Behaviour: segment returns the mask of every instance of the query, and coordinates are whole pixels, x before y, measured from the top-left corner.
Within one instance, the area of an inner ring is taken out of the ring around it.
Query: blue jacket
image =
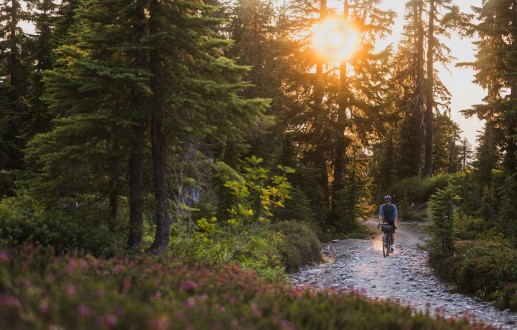
[[[389,211],[391,210],[386,210],[387,206],[386,204],[382,204],[380,208],[379,216],[380,215],[384,220],[385,216],[385,212],[386,214],[386,222],[387,220],[394,221],[398,216],[397,207],[393,204],[391,204],[392,212]]]

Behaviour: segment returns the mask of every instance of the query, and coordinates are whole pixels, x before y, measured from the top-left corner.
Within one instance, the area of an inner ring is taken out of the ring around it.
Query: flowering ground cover
[[[242,269],[233,264],[212,265],[166,257],[143,256],[130,258],[125,256],[108,259],[100,259],[72,254],[57,256],[51,249],[43,250],[33,247],[23,247],[16,251],[0,249],[0,329],[7,329],[348,329],[469,329],[484,326],[470,324],[465,320],[433,319],[426,315],[386,301],[367,301],[360,293],[337,291],[321,291],[308,288],[296,288],[282,281],[275,282],[258,277],[254,272]]]

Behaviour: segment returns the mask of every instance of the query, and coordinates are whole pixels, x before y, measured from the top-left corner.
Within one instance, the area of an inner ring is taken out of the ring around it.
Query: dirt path
[[[351,289],[364,291],[366,296],[378,299],[389,299],[435,315],[460,317],[464,316],[506,329],[517,329],[517,314],[506,311],[498,311],[489,304],[478,299],[450,292],[447,285],[435,277],[427,264],[427,256],[426,252],[418,248],[418,244],[424,243],[419,226],[414,224],[398,224],[395,240],[395,252],[385,259],[382,255],[382,247],[380,234],[372,240],[351,239],[335,241],[323,249],[324,253],[332,255],[331,262],[314,267],[305,269],[291,276],[292,282],[296,285],[312,285],[316,287],[332,287],[342,289]],[[368,220],[366,224],[376,228],[377,220]]]

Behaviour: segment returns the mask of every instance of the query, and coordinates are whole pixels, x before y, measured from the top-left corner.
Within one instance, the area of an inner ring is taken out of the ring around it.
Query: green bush
[[[439,189],[444,189],[450,181],[455,183],[455,178],[460,174],[443,174],[430,177],[413,177],[398,181],[391,188],[390,193],[396,198],[407,199],[403,202],[407,202],[409,206],[412,203],[423,203],[428,201],[431,195]]]
[[[281,256],[282,262],[288,272],[294,272],[299,270],[304,265],[314,263],[318,263],[322,261],[321,248],[320,242],[315,234],[308,225],[291,221],[283,221],[270,225],[271,230],[282,233],[285,237],[284,241],[279,241],[280,244],[278,248]]]
[[[497,306],[503,309],[510,308],[514,311],[517,311],[517,251],[501,241],[496,242],[492,241],[461,241],[456,243],[456,250],[454,254],[435,264],[439,274],[445,279],[455,283],[459,291],[469,294],[475,294],[480,297],[491,301],[495,301]]]
[[[77,207],[47,210],[26,196],[20,197],[7,198],[0,201],[0,241],[3,246],[16,246],[26,244],[46,246],[51,246],[58,251],[79,251],[97,256],[111,256],[117,248],[117,239],[107,228],[107,210],[95,207],[81,208]]]
[[[455,238],[462,240],[466,240],[481,239],[485,234],[486,226],[486,222],[482,219],[468,215],[462,212],[458,212],[457,216],[454,220],[454,234]]]
[[[243,270],[234,264],[205,265],[163,256],[159,258],[150,257],[99,259],[91,257],[82,258],[75,255],[56,256],[54,251],[43,252],[31,247],[24,247],[17,252],[0,250],[0,329],[7,329],[362,329],[471,329],[468,320],[433,319],[423,313],[388,302],[370,301],[356,293],[295,288],[285,283],[275,283],[256,276],[252,271]]]

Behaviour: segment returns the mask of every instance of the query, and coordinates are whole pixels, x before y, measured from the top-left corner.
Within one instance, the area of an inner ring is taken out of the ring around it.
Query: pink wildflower
[[[4,306],[4,307],[20,309],[22,306],[22,305],[18,298],[14,296],[4,295],[0,295],[0,306]]]
[[[258,306],[254,303],[251,306],[251,312],[253,316],[259,318],[257,317],[261,317],[262,314],[261,311]]]
[[[47,301],[42,301],[39,306],[40,313],[46,316],[50,315],[51,307],[50,308],[50,303]]]
[[[28,288],[32,286],[33,284],[31,279],[27,278],[26,277],[23,281],[23,286],[26,288]]]
[[[106,323],[108,327],[112,327],[116,326],[117,322],[117,320],[116,316],[109,314],[106,318]]]
[[[150,326],[151,329],[162,330],[169,329],[171,325],[171,323],[167,316],[162,314],[156,319],[151,321]]]
[[[181,290],[188,293],[192,293],[196,290],[197,286],[196,282],[192,281],[186,281],[181,284]]]
[[[121,273],[125,270],[125,267],[123,265],[119,264],[117,264],[112,270],[112,274],[116,274],[114,275]]]
[[[281,323],[281,329],[291,330],[295,330],[298,328],[295,325],[290,322],[286,320],[282,320]]]
[[[97,290],[95,294],[96,299],[97,298],[101,298],[100,299],[105,297],[105,291],[101,289],[102,290]]]
[[[161,299],[162,297],[162,293],[160,291],[156,291],[153,295],[153,298],[157,300]]]
[[[87,318],[91,316],[92,315],[92,311],[89,307],[84,304],[80,304],[77,308],[77,313],[80,317]]]
[[[193,297],[189,297],[185,303],[185,306],[188,308],[194,308],[196,305],[196,301]]]
[[[0,263],[8,263],[10,260],[10,256],[8,252],[4,250],[0,251]]]
[[[65,294],[70,298],[72,298],[77,292],[76,288],[73,284],[69,284],[65,289]]]

